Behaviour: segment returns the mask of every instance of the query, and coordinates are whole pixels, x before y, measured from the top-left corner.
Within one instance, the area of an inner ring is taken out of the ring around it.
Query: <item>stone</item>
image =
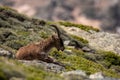
[[[64,40],[64,45],[66,45],[67,46],[70,42],[71,41],[67,40],[65,42]]]
[[[10,52],[4,49],[0,48],[0,56],[8,57],[9,58],[13,57],[13,54]]]
[[[64,72],[60,75],[66,79],[64,80],[90,80],[87,76],[85,72],[81,70],[74,70],[76,71],[72,71]]]
[[[86,46],[81,49],[85,52],[90,52],[92,50],[88,47]]]
[[[51,71],[57,73],[58,73],[62,72],[66,69],[62,66],[51,63],[44,62],[39,60],[30,60],[32,61],[26,60],[18,60],[21,62],[25,64],[26,65],[33,65],[37,67],[40,67],[46,70],[47,71]]]
[[[102,72],[98,72],[94,74],[91,74],[89,77],[89,78],[95,80],[93,79],[97,80],[101,80],[104,79],[104,74],[103,76]]]
[[[102,72],[98,72],[94,74],[92,74],[88,77],[92,80],[120,80],[120,79],[109,77],[105,76]]]

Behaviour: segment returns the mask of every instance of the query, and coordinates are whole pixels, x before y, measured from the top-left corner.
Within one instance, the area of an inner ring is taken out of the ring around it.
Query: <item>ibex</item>
[[[32,43],[22,47],[17,51],[16,55],[16,59],[23,60],[34,60],[35,59],[44,61],[50,63],[56,63],[58,62],[54,62],[54,60],[48,56],[48,53],[51,48],[56,47],[58,51],[59,50],[63,50],[62,51],[65,49],[62,38],[61,38],[59,29],[58,29],[56,25],[49,25],[53,27],[57,30],[57,34],[55,34],[46,39],[41,41],[37,43]]]

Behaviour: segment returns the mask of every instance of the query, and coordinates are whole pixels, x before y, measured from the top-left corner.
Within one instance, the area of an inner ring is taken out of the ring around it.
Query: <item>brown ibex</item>
[[[63,50],[62,51],[65,49],[62,38],[61,38],[59,29],[58,28],[56,25],[49,25],[53,27],[57,30],[57,34],[55,34],[46,39],[41,41],[37,43],[28,44],[28,45],[22,47],[17,51],[16,55],[16,59],[23,60],[34,60],[35,59],[44,61],[50,63],[56,63],[58,62],[54,62],[54,60],[48,56],[48,53],[51,48],[56,47],[58,51],[59,50]]]

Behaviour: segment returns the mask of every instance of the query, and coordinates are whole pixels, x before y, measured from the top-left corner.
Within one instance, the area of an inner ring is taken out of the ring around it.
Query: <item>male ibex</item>
[[[46,39],[41,41],[37,43],[33,43],[26,46],[22,47],[17,51],[16,55],[16,59],[25,60],[34,60],[35,59],[44,61],[50,63],[56,63],[58,62],[54,62],[54,60],[47,55],[49,54],[47,54],[50,49],[54,47],[58,48],[56,49],[58,50],[62,50],[62,52],[65,48],[63,42],[63,41],[60,36],[60,32],[56,25],[49,25],[53,27],[57,30],[57,34],[55,34]]]

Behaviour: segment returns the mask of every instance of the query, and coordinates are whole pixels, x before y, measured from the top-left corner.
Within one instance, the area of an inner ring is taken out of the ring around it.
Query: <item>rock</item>
[[[8,57],[9,58],[13,57],[13,54],[10,52],[1,48],[0,49],[0,56]]]
[[[98,72],[94,74],[92,74],[88,77],[92,80],[120,80],[120,79],[108,77],[104,75],[103,74],[102,72]]]
[[[64,52],[68,55],[70,55],[74,53],[70,50],[64,50]]]
[[[92,50],[86,46],[81,49],[85,52],[90,52]]]
[[[25,64],[26,65],[33,65],[37,67],[41,67],[48,71],[53,71],[51,72],[59,73],[65,70],[65,68],[61,66],[51,63],[44,62],[39,60],[34,60],[30,61],[26,60],[18,60],[21,62]]]
[[[67,46],[70,42],[71,41],[67,40],[65,42],[64,40],[64,45],[66,45]]]
[[[120,35],[116,33],[110,33],[102,31],[98,32],[89,32],[91,33],[82,30],[78,28],[74,27],[64,27],[62,26],[63,29],[68,33],[76,36],[81,37],[87,40],[88,40],[89,43],[88,44],[91,48],[99,50],[110,51],[120,54]],[[73,28],[77,29],[75,31],[70,29],[75,29]]]
[[[70,71],[62,73],[61,76],[65,78],[65,80],[89,80],[85,72],[81,70],[76,70],[74,71]]]
[[[104,74],[103,76],[102,72],[97,72],[99,73],[92,74],[88,77],[91,79],[100,80],[104,79]]]

